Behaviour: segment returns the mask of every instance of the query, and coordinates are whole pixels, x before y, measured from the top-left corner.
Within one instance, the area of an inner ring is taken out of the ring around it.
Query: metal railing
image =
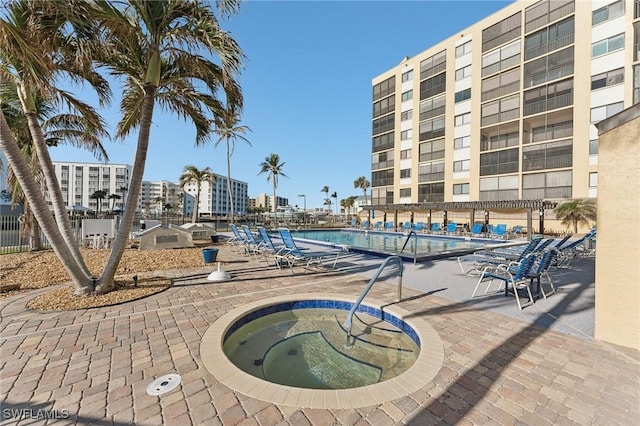
[[[343,325],[347,332],[347,344],[351,335],[353,315],[363,300],[379,277],[385,267],[392,261],[396,261],[398,265],[398,296],[397,303],[401,300],[403,268],[402,258],[399,256],[388,256],[383,262],[377,270],[372,278],[363,290],[349,312]]]

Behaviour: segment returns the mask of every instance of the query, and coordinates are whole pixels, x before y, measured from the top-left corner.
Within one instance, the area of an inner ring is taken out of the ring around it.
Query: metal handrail
[[[403,265],[402,258],[399,256],[388,256],[383,262],[377,270],[372,278],[363,290],[357,300],[353,305],[347,316],[347,318],[343,325],[347,332],[347,339],[351,336],[352,322],[354,314],[364,298],[368,293],[373,285],[379,277],[383,269],[392,261],[397,261],[399,278],[398,283],[398,301],[401,300]]]

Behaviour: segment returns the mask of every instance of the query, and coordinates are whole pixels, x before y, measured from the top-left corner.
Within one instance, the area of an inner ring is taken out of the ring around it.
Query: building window
[[[471,97],[471,88],[469,88],[455,93],[455,103],[470,99]]]
[[[461,160],[459,161],[454,161],[453,165],[454,171],[454,172],[458,172],[469,171],[470,169],[470,160]]]
[[[517,172],[519,167],[519,149],[517,148],[486,153],[480,155],[480,176],[512,173]]]
[[[522,197],[524,199],[568,198],[572,198],[572,172],[568,170],[566,171],[557,171],[542,173],[527,174],[522,177],[523,186]]]
[[[563,168],[572,166],[572,156],[573,152],[572,147],[573,144],[571,139],[568,140],[558,141],[523,147],[522,154],[522,172],[528,171],[548,169]]]
[[[573,78],[568,79],[535,88],[524,93],[524,98],[523,107],[525,116],[568,106],[573,104]]]
[[[421,141],[429,139],[432,139],[444,136],[445,132],[445,117],[439,117],[431,120],[428,120],[420,123],[419,128],[419,140]]]
[[[402,93],[401,98],[402,102],[408,101],[412,99],[413,97],[413,90],[409,90],[409,91]]]
[[[377,152],[393,148],[394,146],[394,131],[383,135],[372,137],[372,151]]]
[[[454,195],[458,195],[469,194],[469,183],[465,183],[461,184],[454,184],[453,187],[453,193]]]
[[[426,100],[420,102],[419,110],[420,108],[419,119],[420,121],[445,114],[446,104],[446,98],[444,94],[442,95],[436,96]]]
[[[455,71],[455,80],[458,81],[471,76],[472,68],[471,64]]]
[[[411,109],[401,113],[401,121],[407,121],[412,119],[412,111]]]
[[[444,50],[424,60],[420,64],[420,78],[421,80],[434,75],[446,69],[446,50]]]
[[[444,139],[439,139],[434,141],[422,143],[419,146],[419,161],[421,162],[434,160],[444,158],[445,152],[445,143]]]
[[[472,41],[468,41],[461,45],[457,46],[455,50],[455,54],[456,58],[458,58],[466,54],[471,53],[472,49]]]
[[[505,176],[485,178],[480,179],[479,184],[479,198],[481,201],[510,200],[518,199],[518,175],[512,175],[510,176]]]
[[[526,36],[524,45],[525,47],[525,61],[558,49],[573,43],[574,41],[574,18],[570,17],[560,22],[553,24],[548,27]]]
[[[412,137],[412,129],[407,129],[409,130],[402,131],[401,134],[401,140],[410,140]]]
[[[527,62],[524,67],[524,73],[523,80],[525,88],[534,86],[574,74],[574,47],[570,46],[562,50],[543,56],[532,61]]]
[[[624,49],[624,33],[619,34],[592,44],[592,58],[595,58],[617,50]]]
[[[589,155],[598,155],[598,145],[599,140],[597,139],[593,139],[589,141]]]
[[[482,31],[482,51],[485,52],[516,38],[521,35],[521,20],[522,22],[521,12],[519,12],[487,28]]]
[[[413,70],[410,70],[402,74],[401,79],[402,82],[405,82],[413,80]]]
[[[520,67],[515,68],[491,77],[487,78],[482,81],[481,91],[481,101],[483,102],[510,94],[519,90],[520,88]]]
[[[400,172],[400,178],[410,178],[411,176],[411,169],[401,169]]]
[[[424,182],[439,181],[444,180],[444,162],[442,161],[420,164],[418,171],[419,171],[418,182]]]
[[[550,22],[555,21],[574,12],[575,6],[573,0],[568,1],[539,1],[525,10],[525,33],[528,33],[545,25]]]
[[[458,115],[454,117],[454,124],[455,126],[459,126],[470,123],[471,119],[471,113],[466,113],[464,114]]]
[[[454,149],[460,149],[470,147],[470,136],[463,136],[465,137],[455,138],[454,141]]]
[[[373,117],[375,118],[386,114],[395,110],[395,96],[391,96],[378,101],[373,103]]]
[[[420,84],[420,100],[427,99],[443,92],[446,90],[446,71],[433,77],[423,81]]]
[[[388,186],[393,185],[394,177],[394,172],[392,168],[387,170],[377,171],[372,171],[372,187],[384,186]]]
[[[624,68],[620,68],[618,69],[599,74],[591,77],[591,90],[594,90],[606,87],[624,83]]]
[[[488,53],[484,54],[482,57],[482,68],[481,75],[483,77],[514,66],[520,64],[520,52],[521,42],[519,40]]]
[[[596,10],[592,12],[592,25],[594,26],[598,24],[622,15],[624,14],[624,0],[619,0],[615,2],[603,7]]]
[[[386,188],[372,188],[371,195],[371,205],[389,204],[393,204],[393,190]]]
[[[411,154],[412,150],[411,149],[407,149],[405,150],[401,150],[400,153],[400,159],[409,159],[411,158]]]
[[[400,189],[399,192],[399,196],[403,198],[412,196],[411,195],[411,188],[407,188],[403,189]]]
[[[597,188],[598,184],[598,173],[596,172],[593,172],[589,173],[589,187],[592,188]]]
[[[391,77],[384,81],[373,86],[373,101],[376,101],[391,94],[395,92],[395,77]]]
[[[595,123],[605,119],[608,117],[613,115],[623,110],[623,102],[619,102],[615,103],[597,107],[591,108],[591,113],[590,115],[591,119],[591,123]]]
[[[383,133],[390,130],[394,130],[395,114],[393,113],[373,120],[372,133],[373,134]]]
[[[435,202],[444,201],[444,182],[436,182],[438,183],[433,183],[418,185],[418,202]]]
[[[393,153],[391,150],[386,152],[374,153],[372,156],[372,170],[376,170],[381,169],[390,168],[394,166]]]
[[[491,125],[500,122],[512,120],[518,118],[520,114],[520,98],[519,94],[515,94],[483,104],[481,107],[481,126]]]

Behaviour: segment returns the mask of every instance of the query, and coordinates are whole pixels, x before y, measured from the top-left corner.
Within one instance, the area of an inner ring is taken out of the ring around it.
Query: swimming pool
[[[294,238],[314,243],[319,243],[336,247],[345,247],[351,251],[383,256],[398,255],[406,259],[424,260],[458,256],[478,250],[490,245],[503,243],[503,241],[480,238],[474,238],[459,236],[424,235],[416,234],[407,235],[403,233],[367,231],[344,229],[337,230],[292,230],[291,232]]]

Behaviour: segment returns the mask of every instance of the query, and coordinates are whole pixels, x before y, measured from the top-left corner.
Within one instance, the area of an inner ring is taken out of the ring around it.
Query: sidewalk
[[[0,399],[2,403],[2,424],[228,425],[291,425],[498,424],[565,424],[640,425],[640,355],[635,351],[580,337],[586,330],[570,334],[546,326],[558,324],[574,329],[562,316],[551,324],[546,324],[557,309],[535,308],[517,317],[487,308],[496,302],[506,312],[518,311],[514,301],[501,299],[463,300],[468,277],[456,275],[449,261],[427,265],[407,265],[401,306],[429,323],[437,330],[444,345],[444,364],[432,383],[415,392],[381,405],[356,409],[324,410],[275,405],[239,394],[218,382],[203,365],[199,348],[201,337],[212,323],[226,312],[253,301],[284,294],[321,292],[351,295],[355,299],[381,261],[350,255],[340,259],[338,267],[349,272],[292,273],[267,267],[263,261],[251,260],[222,247],[218,257],[233,276],[229,282],[209,283],[205,278],[215,267],[155,272],[176,281],[169,290],[145,299],[111,307],[70,312],[39,313],[25,309],[25,302],[39,293],[35,292],[2,300],[0,327]],[[174,373],[183,377],[179,388],[159,397],[146,395],[146,386],[158,376]],[[546,300],[564,306],[567,318],[583,304],[584,293],[566,300],[576,280],[574,276],[565,291]],[[396,278],[390,274],[388,281],[375,283],[370,297],[391,303],[397,296]],[[39,415],[58,417],[47,420],[35,418]],[[570,301],[579,305],[565,306]]]

